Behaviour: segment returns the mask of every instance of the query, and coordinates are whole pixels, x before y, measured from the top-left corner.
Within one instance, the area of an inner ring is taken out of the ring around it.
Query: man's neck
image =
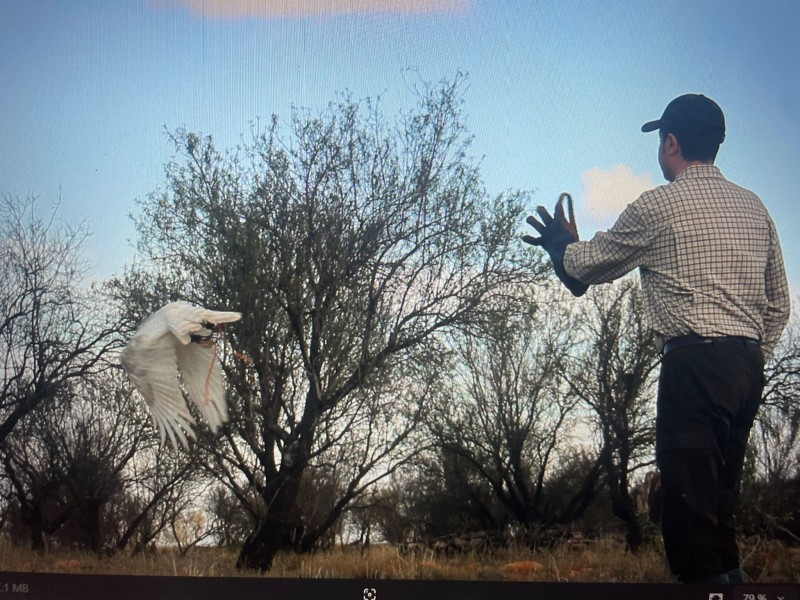
[[[688,167],[695,166],[713,166],[714,161],[702,161],[696,160],[694,161],[682,161],[678,169],[676,169],[675,176],[676,180]]]

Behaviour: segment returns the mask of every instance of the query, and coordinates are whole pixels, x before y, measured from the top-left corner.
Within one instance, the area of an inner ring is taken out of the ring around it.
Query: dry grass
[[[405,556],[390,546],[377,546],[363,553],[353,549],[342,549],[319,555],[306,556],[282,555],[275,565],[275,575],[287,577],[329,577],[385,579],[495,580],[548,581],[660,582],[669,581],[669,575],[660,556],[655,552],[647,552],[635,557],[625,553],[622,545],[610,540],[580,546],[565,545],[547,553],[524,550],[504,550],[488,555],[460,555],[448,557],[436,555],[431,551]]]
[[[533,552],[523,549],[498,551],[490,555],[437,556],[430,551],[417,555],[404,556],[393,547],[377,545],[363,552],[351,547],[308,555],[280,554],[266,577],[297,578],[487,580],[506,580],[560,582],[654,583],[670,582],[671,578],[661,552],[650,548],[634,556],[625,552],[621,543],[612,539],[559,545],[552,552]],[[255,573],[240,573],[235,568],[236,555],[232,552],[214,548],[195,548],[185,556],[166,548],[154,555],[102,557],[83,552],[53,551],[40,555],[3,541],[0,545],[0,571],[101,574],[218,577],[261,576]],[[800,548],[787,548],[776,542],[753,539],[743,545],[744,567],[759,583],[800,583]]]

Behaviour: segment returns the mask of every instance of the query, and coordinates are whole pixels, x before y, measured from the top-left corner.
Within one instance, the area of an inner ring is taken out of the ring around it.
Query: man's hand
[[[534,227],[541,237],[535,237],[528,235],[521,237],[527,243],[543,247],[549,254],[553,263],[556,274],[574,296],[582,296],[589,286],[567,274],[563,265],[563,260],[566,246],[579,240],[574,213],[572,197],[567,193],[562,193],[559,198],[554,211],[555,218],[541,205],[536,210],[541,222],[533,216],[529,216],[525,222]],[[563,202],[565,198],[567,202],[569,219],[565,216]]]
[[[540,222],[532,215],[527,218],[527,223],[532,226],[542,235],[537,238],[526,234],[522,239],[529,244],[542,246],[551,255],[560,248],[579,240],[574,214],[573,202],[570,194],[562,193],[559,197],[554,213],[556,218],[551,217],[547,209],[542,206],[537,207],[537,212],[542,222]],[[563,202],[565,198],[568,204],[569,220],[565,217]],[[563,247],[561,253],[563,257]]]

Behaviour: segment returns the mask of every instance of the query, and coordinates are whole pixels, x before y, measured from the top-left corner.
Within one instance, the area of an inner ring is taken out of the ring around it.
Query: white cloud
[[[467,9],[471,0],[150,0],[150,4],[158,8],[166,8],[177,5],[188,9],[191,13],[209,19],[267,18],[284,17],[300,17],[357,13],[402,13],[461,12]]]
[[[584,190],[583,199],[593,219],[599,223],[605,223],[616,218],[623,209],[643,192],[655,187],[651,174],[645,173],[636,176],[630,167],[624,164],[617,164],[609,172],[596,167],[583,172],[581,176]]]

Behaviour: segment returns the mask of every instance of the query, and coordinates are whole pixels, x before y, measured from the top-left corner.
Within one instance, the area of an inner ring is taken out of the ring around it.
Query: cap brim
[[[662,124],[662,120],[660,118],[659,120],[651,121],[644,124],[641,128],[641,132],[651,132],[655,130],[660,129]]]

